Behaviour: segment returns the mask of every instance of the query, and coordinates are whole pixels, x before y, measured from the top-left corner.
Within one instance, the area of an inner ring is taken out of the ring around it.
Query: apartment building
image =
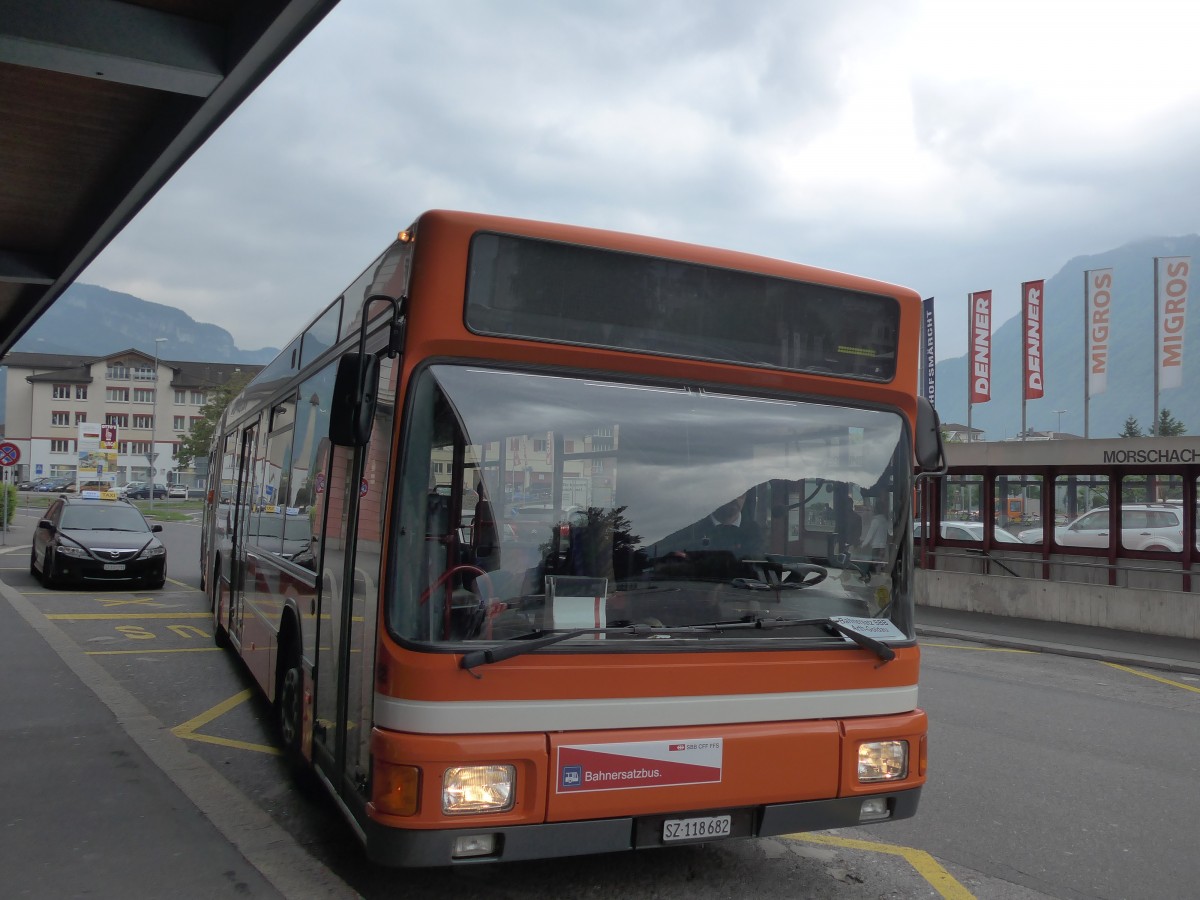
[[[15,476],[20,479],[74,475],[78,462],[78,424],[83,423],[115,425],[118,438],[118,485],[132,481],[177,482],[203,488],[204,461],[193,461],[187,470],[181,470],[176,463],[177,446],[199,419],[211,391],[243,373],[255,374],[261,367],[242,364],[172,361],[158,358],[134,348],[103,356],[11,352],[0,361],[7,369],[5,439],[18,447],[22,455]]]

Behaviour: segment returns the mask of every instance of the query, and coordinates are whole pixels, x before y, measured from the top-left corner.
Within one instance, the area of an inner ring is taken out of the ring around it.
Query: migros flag
[[[1043,313],[1044,279],[1022,283],[1022,314],[1024,341],[1024,363],[1023,367],[1024,385],[1024,400],[1041,399],[1044,395],[1044,346]]]
[[[1087,327],[1087,365],[1086,396],[1094,396],[1104,393],[1107,388],[1109,353],[1111,342],[1111,320],[1113,268],[1085,271],[1085,312]]]
[[[969,371],[969,395],[971,403],[981,403],[990,401],[991,365],[991,343],[992,291],[988,290],[969,294],[969,329],[971,344]]]
[[[1160,389],[1183,387],[1184,341],[1190,270],[1190,257],[1155,258],[1155,275],[1157,322],[1157,349],[1158,385]]]

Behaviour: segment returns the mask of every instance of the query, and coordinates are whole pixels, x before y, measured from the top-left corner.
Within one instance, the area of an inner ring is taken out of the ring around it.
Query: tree
[[[188,468],[195,458],[207,458],[218,421],[233,397],[250,381],[251,373],[240,373],[224,384],[208,389],[208,400],[200,411],[201,417],[193,423],[190,431],[180,442],[175,454],[176,463],[179,468]]]
[[[1140,426],[1135,417],[1131,416],[1126,419],[1123,429],[1118,436],[1124,438],[1135,438],[1144,436]]]
[[[1187,434],[1187,427],[1180,421],[1174,418],[1168,409],[1164,408],[1160,412],[1156,431],[1156,435],[1161,437],[1178,436]]]

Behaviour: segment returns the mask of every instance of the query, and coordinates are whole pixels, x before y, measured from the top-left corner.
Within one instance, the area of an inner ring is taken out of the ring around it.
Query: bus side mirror
[[[364,447],[370,438],[375,412],[379,359],[373,354],[346,353],[339,361],[332,397],[332,405],[329,428],[330,441],[336,445],[352,447]]]
[[[923,472],[931,472],[944,473],[947,468],[940,425],[940,419],[933,405],[924,396],[917,399],[917,412],[915,442],[915,455],[918,468]]]

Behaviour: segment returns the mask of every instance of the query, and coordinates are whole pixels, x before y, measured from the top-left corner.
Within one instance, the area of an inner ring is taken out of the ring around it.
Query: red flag
[[[1024,336],[1024,400],[1039,399],[1044,396],[1043,345],[1043,310],[1044,280],[1022,283],[1023,332]]]

